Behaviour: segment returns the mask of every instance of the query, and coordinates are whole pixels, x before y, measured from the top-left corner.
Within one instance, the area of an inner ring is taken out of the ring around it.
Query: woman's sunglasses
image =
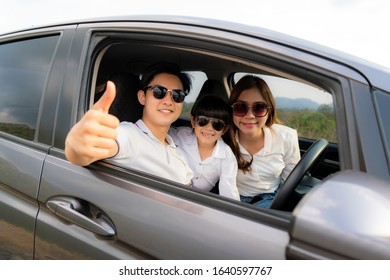
[[[188,94],[187,92],[183,90],[177,89],[170,90],[162,86],[156,85],[154,86],[149,86],[144,89],[145,94],[146,92],[149,88],[152,89],[153,95],[156,99],[162,99],[166,96],[167,92],[170,92],[172,97],[173,101],[177,103],[182,103]]]
[[[225,127],[226,125],[224,121],[219,119],[207,117],[205,116],[198,116],[195,118],[196,124],[201,127],[207,126],[206,125],[210,122],[211,122],[213,129],[217,131],[222,131]]]
[[[238,102],[237,102],[232,105],[233,113],[235,115],[239,117],[244,117],[248,112],[250,107],[252,109],[252,112],[255,117],[262,117],[266,115],[267,114],[270,107],[265,103],[261,102],[256,102],[249,106],[246,102],[240,101]]]

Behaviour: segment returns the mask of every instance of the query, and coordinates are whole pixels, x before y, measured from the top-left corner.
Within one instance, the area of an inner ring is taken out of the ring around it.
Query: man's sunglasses
[[[195,119],[197,125],[201,127],[207,126],[206,125],[210,122],[211,122],[213,129],[217,131],[222,131],[225,127],[226,125],[224,121],[219,119],[203,116],[197,116]]]
[[[162,86],[157,85],[153,86],[149,86],[144,89],[145,94],[146,92],[149,88],[152,89],[153,95],[156,99],[162,99],[166,96],[167,92],[170,92],[172,97],[173,101],[177,103],[182,103],[188,94],[186,91],[178,89],[173,89],[171,90],[164,87]]]
[[[233,113],[236,116],[240,117],[244,117],[248,112],[251,107],[252,111],[252,112],[255,117],[262,117],[266,115],[267,114],[270,107],[265,103],[261,102],[257,102],[253,103],[250,107],[246,102],[240,101],[238,102],[237,102],[232,105]]]

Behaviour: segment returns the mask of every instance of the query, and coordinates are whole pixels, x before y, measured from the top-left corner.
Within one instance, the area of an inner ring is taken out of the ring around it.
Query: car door
[[[53,117],[54,110],[43,113],[45,98],[51,98],[50,94],[45,95],[45,89],[50,88],[54,93],[58,92],[59,84],[47,84],[49,77],[53,77],[53,71],[61,66],[54,57],[63,54],[62,42],[64,37],[60,33],[46,30],[38,34],[33,31],[5,36],[0,39],[0,99],[0,186],[0,259],[33,259],[36,216],[39,210],[37,199],[44,160],[50,147],[50,142],[46,141],[47,130],[43,129],[43,123],[46,129],[54,124]],[[44,114],[45,119],[41,119]]]
[[[83,80],[77,73],[91,67],[91,57],[84,57],[87,48],[90,48],[91,27],[78,28],[69,58],[67,72],[61,94],[57,121],[63,125],[56,128],[55,145],[45,160],[39,195],[40,210],[37,221],[35,255],[36,259],[143,259],[215,259],[224,258],[233,259],[242,258],[255,259],[260,258],[283,259],[288,237],[289,213],[282,213],[270,216],[235,202],[195,190],[184,188],[179,184],[158,178],[152,175],[103,163],[96,163],[86,168],[73,165],[65,159],[63,149],[66,133],[75,120],[78,112],[83,111],[87,102],[85,97],[87,81]]]
[[[1,171],[0,178],[0,259],[33,259],[35,219],[38,211],[38,204],[36,200],[38,189],[40,176],[46,151],[44,147],[23,142],[18,139],[9,140],[7,137],[2,135],[0,142]]]
[[[355,142],[356,125],[349,114],[353,114],[351,84],[367,87],[367,80],[357,72],[346,66],[296,47],[289,47],[284,43],[279,44],[276,39],[264,40],[253,35],[245,36],[244,31],[234,32],[188,23],[184,25],[158,22],[135,22],[92,23],[78,26],[68,58],[65,78],[58,102],[52,148],[45,159],[38,199],[41,208],[37,216],[35,254],[36,259],[262,259],[309,258],[313,259],[346,257],[340,252],[334,251],[330,243],[325,242],[320,250],[334,253],[330,254],[310,254],[318,249],[310,245],[304,255],[299,253],[305,246],[305,229],[318,225],[311,219],[313,211],[327,211],[320,191],[312,192],[300,202],[292,213],[282,211],[256,208],[212,194],[189,188],[144,172],[113,165],[103,161],[94,163],[87,167],[80,167],[70,164],[64,157],[64,143],[67,132],[93,103],[95,90],[103,66],[136,68],[142,59],[163,54],[166,59],[184,60],[195,67],[208,62],[224,65],[219,71],[230,71],[229,66],[281,73],[321,85],[331,92],[335,101],[339,151],[341,169],[361,170],[362,161],[355,163],[355,153],[362,154]],[[343,186],[334,178],[328,178],[317,188],[324,191],[328,185]],[[311,231],[310,242],[323,236],[316,231]],[[105,54],[110,51],[117,60],[105,61]],[[338,190],[333,189],[331,197],[338,197]],[[332,226],[333,214],[325,224]],[[349,258],[365,256],[352,253]],[[347,242],[347,238],[341,238],[340,243]],[[381,193],[379,189],[374,188],[374,193]],[[327,235],[327,231],[321,233]]]

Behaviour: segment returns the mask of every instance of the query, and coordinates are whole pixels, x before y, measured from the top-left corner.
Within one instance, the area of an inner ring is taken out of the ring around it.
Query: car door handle
[[[56,197],[49,200],[46,204],[50,211],[68,221],[72,223],[82,227],[92,232],[102,236],[111,237],[115,235],[116,233],[114,228],[105,218],[102,212],[101,212],[96,215],[85,215],[89,211],[84,211],[83,206],[79,200],[71,197]]]

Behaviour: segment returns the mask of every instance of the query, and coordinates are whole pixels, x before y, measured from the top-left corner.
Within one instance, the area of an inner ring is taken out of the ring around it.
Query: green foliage
[[[26,125],[22,124],[16,124],[4,123],[0,123],[0,131],[1,131],[20,137],[29,140],[33,140],[34,138],[35,129],[30,128]]]
[[[184,102],[182,111],[181,116],[184,117],[188,117],[188,119],[191,115],[191,111],[192,107],[194,104],[194,102],[190,102],[188,103]]]
[[[307,110],[309,109],[300,110],[278,109],[278,117],[283,124],[293,128],[297,129],[299,137],[312,138],[310,139],[324,138],[331,142],[337,143],[337,136],[336,123],[333,110],[330,106],[326,105],[321,105],[318,110]]]

